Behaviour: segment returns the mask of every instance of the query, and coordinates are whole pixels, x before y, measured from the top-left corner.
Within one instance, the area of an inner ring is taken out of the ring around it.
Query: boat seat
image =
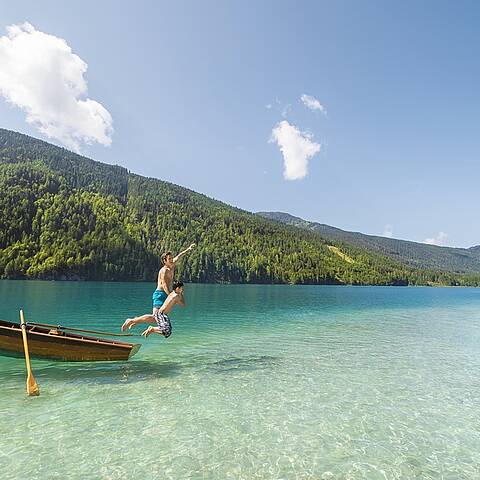
[[[64,334],[65,333],[61,331],[55,328],[56,329],[51,329],[49,332],[50,335],[56,335],[60,336]]]

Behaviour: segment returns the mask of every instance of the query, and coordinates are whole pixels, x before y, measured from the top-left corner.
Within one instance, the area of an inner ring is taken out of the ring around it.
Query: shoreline
[[[480,288],[480,286],[474,285],[454,285],[432,284],[391,284],[387,285],[383,284],[355,284],[333,283],[257,283],[250,282],[248,283],[218,282],[184,282],[185,284],[190,285],[228,286],[278,286],[291,287],[310,286],[333,287],[352,287],[359,288],[363,287],[402,288]],[[20,279],[22,278],[12,279],[0,278],[0,281],[13,282],[39,282],[70,283],[89,283],[122,284],[126,283],[145,284],[155,284],[154,280],[150,281],[140,280],[109,280],[77,279]]]

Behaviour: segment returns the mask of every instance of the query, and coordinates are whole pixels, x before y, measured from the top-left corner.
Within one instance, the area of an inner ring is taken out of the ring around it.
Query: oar
[[[47,327],[67,331],[81,332],[85,333],[89,333],[107,336],[133,337],[140,337],[140,334],[122,333],[117,333],[100,331],[96,330],[89,330],[70,327],[66,327],[61,325],[46,324],[42,323],[29,322],[29,325],[43,327]]]
[[[40,393],[38,384],[36,382],[31,369],[29,352],[28,345],[27,334],[27,330],[23,312],[23,310],[20,310],[20,314],[22,333],[24,349],[25,357],[27,372],[27,380],[26,384],[27,390],[27,394],[30,396],[38,396]]]

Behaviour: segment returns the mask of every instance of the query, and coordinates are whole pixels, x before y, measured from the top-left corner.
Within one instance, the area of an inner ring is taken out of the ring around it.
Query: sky
[[[248,211],[283,211],[310,220],[353,231],[449,246],[467,247],[480,244],[480,223],[475,221],[480,198],[479,112],[480,108],[480,3],[473,1],[366,1],[265,1],[259,2],[207,1],[125,1],[39,2],[18,0],[4,3],[0,11],[0,126],[38,137],[103,162],[121,165],[136,173],[173,182]]]

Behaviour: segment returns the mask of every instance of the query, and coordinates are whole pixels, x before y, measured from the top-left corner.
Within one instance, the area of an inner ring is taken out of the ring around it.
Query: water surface
[[[187,308],[173,312],[173,334],[168,340],[152,335],[129,363],[61,363],[33,360],[34,373],[42,391],[39,398],[26,398],[24,364],[21,359],[0,357],[0,468],[3,479],[238,479],[480,479],[480,290],[443,288],[296,286],[234,286],[188,285],[186,290]],[[18,319],[18,308],[24,308],[27,320],[107,330],[118,329],[126,316],[149,311],[152,284],[134,283],[0,281],[0,319]]]

